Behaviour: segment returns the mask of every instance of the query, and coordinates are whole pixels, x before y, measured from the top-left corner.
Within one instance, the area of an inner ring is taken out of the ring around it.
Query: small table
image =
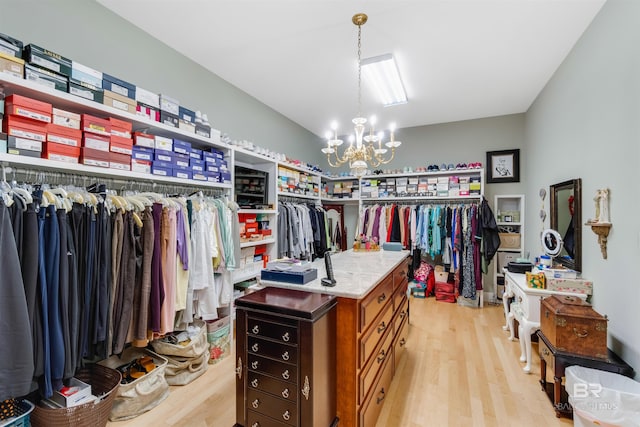
[[[562,379],[565,375],[565,368],[569,366],[576,365],[619,374],[632,378],[634,377],[635,373],[632,367],[625,362],[610,349],[608,349],[608,357],[605,359],[596,358],[558,350],[550,344],[548,340],[539,329],[537,333],[539,340],[539,347],[541,374],[540,382],[542,389],[546,393],[553,404],[557,417],[565,416],[572,417],[573,412],[568,400],[568,394],[562,384]],[[554,380],[553,384],[546,381],[546,371],[549,364],[554,376]]]

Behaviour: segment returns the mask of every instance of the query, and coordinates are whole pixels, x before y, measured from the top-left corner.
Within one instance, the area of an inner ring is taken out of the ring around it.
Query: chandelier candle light
[[[376,119],[374,115],[369,119],[370,129],[366,136],[365,132],[366,118],[362,117],[361,110],[361,72],[362,68],[361,53],[361,28],[367,21],[367,15],[363,13],[352,16],[352,21],[358,28],[358,116],[352,120],[354,125],[355,137],[352,133],[349,138],[349,145],[344,151],[341,157],[338,152],[338,147],[344,142],[337,136],[338,122],[332,122],[331,127],[332,131],[326,132],[327,147],[322,149],[323,153],[327,154],[327,161],[331,167],[339,167],[348,162],[352,175],[360,177],[365,174],[369,166],[376,167],[390,162],[394,157],[396,148],[400,146],[401,142],[394,139],[395,124],[390,125],[389,140],[384,145],[391,149],[390,157],[384,158],[389,149],[383,148],[384,131],[375,132]]]

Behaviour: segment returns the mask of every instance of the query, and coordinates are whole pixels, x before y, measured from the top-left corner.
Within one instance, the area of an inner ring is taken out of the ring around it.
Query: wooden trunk
[[[607,318],[599,314],[587,303],[578,298],[566,296],[559,296],[553,295],[542,300],[541,309],[541,331],[551,344],[559,351],[605,359],[607,355]]]

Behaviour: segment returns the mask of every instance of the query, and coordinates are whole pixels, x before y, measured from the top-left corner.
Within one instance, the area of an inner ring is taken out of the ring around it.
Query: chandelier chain
[[[361,110],[361,25],[358,25],[358,47],[357,51],[358,65],[358,113],[357,117],[362,117]]]

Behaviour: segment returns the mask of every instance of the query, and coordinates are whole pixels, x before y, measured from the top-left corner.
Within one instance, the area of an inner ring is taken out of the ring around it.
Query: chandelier
[[[361,55],[361,27],[366,23],[368,18],[366,14],[360,13],[352,16],[352,21],[358,28],[357,58],[358,62],[358,115],[351,121],[354,125],[354,133],[349,136],[349,144],[341,156],[338,151],[338,147],[344,143],[338,137],[337,132],[338,126],[335,120],[331,125],[332,131],[328,131],[326,135],[328,146],[320,150],[327,155],[327,161],[331,167],[339,167],[347,163],[351,170],[351,174],[357,177],[364,176],[369,166],[374,168],[390,162],[394,157],[396,148],[400,146],[401,142],[394,139],[395,124],[390,125],[389,140],[383,145],[384,131],[375,132],[376,119],[374,115],[368,120],[361,115],[361,72],[362,68]],[[370,128],[365,136],[365,126],[368,121]],[[390,155],[386,155],[390,149]]]

